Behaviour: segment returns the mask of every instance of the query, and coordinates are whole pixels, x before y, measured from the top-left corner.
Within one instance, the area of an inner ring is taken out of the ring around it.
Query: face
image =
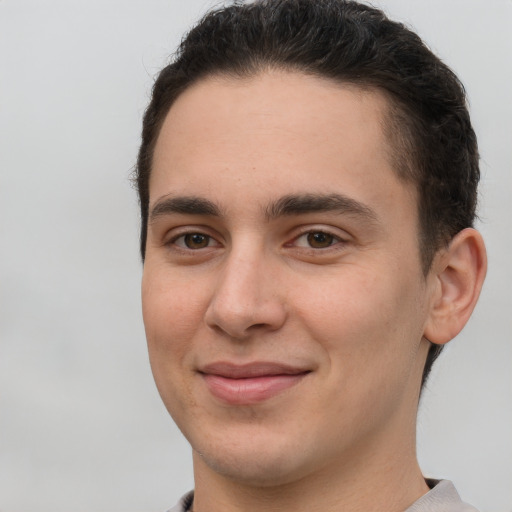
[[[164,403],[194,449],[196,465],[226,477],[260,485],[291,481],[315,472],[342,470],[367,457],[399,455],[414,433],[416,407],[427,343],[422,337],[429,310],[429,279],[422,274],[418,244],[417,202],[413,187],[398,180],[391,166],[390,149],[381,129],[387,102],[379,94],[292,72],[268,72],[247,80],[209,77],[185,91],[171,108],[156,144],[150,187],[150,218],[142,289],[143,311],[153,374]]]

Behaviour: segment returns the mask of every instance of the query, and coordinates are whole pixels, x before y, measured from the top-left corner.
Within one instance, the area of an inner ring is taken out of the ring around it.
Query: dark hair
[[[472,226],[475,215],[479,169],[476,137],[471,125],[463,86],[452,71],[428,49],[417,35],[402,24],[389,20],[382,11],[350,0],[261,0],[250,3],[235,2],[230,6],[211,11],[184,38],[172,62],[161,71],[153,87],[151,101],[144,115],[142,137],[136,169],[136,180],[141,210],[141,227],[140,250],[144,259],[147,231],[150,175],[154,148],[163,122],[174,101],[187,88],[202,78],[218,74],[239,77],[249,77],[269,68],[293,70],[384,92],[389,101],[389,111],[385,123],[385,130],[393,149],[393,164],[400,179],[414,183],[418,192],[419,245],[424,273],[428,273],[434,254],[462,229]],[[423,376],[423,384],[442,347],[433,344],[429,352]]]

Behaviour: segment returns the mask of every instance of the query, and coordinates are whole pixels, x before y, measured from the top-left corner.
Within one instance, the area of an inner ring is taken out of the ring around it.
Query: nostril
[[[251,326],[250,325],[250,329],[258,329],[264,327],[265,327],[266,324],[262,323],[259,323],[255,324]]]

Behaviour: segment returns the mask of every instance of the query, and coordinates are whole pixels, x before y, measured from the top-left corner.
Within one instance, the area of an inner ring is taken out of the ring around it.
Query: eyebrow
[[[359,217],[376,224],[378,223],[378,216],[374,210],[368,206],[360,202],[346,196],[339,194],[300,194],[284,196],[268,206],[265,212],[266,216],[269,220],[284,216],[288,216],[320,212],[332,212]]]
[[[374,224],[378,224],[378,217],[375,211],[365,204],[340,194],[290,194],[282,197],[268,205],[263,212],[268,221],[281,217],[321,212],[331,212],[358,217]],[[222,216],[221,208],[213,202],[205,198],[193,196],[171,196],[158,200],[150,212],[149,221],[152,222],[161,216],[176,214],[213,216],[218,217]]]
[[[215,203],[203,198],[192,196],[178,196],[174,197],[166,197],[158,201],[152,209],[149,218],[150,222],[155,221],[158,217],[173,214],[203,215],[219,217],[221,214],[219,207]]]

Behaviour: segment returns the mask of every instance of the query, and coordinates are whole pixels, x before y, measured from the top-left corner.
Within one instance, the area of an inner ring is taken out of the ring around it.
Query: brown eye
[[[326,248],[333,244],[335,240],[334,236],[328,233],[322,232],[311,232],[307,234],[307,241],[309,246],[313,248],[319,248],[317,249]]]
[[[210,242],[210,236],[199,233],[190,233],[183,236],[183,242],[186,247],[190,249],[201,249],[209,246]]]

